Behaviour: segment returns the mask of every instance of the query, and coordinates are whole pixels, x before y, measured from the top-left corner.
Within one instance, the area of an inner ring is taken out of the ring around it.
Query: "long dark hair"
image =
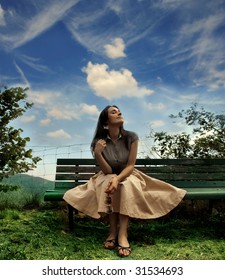
[[[108,119],[108,110],[110,107],[114,107],[118,109],[120,109],[115,105],[108,105],[102,110],[99,116],[97,124],[93,138],[91,144],[91,149],[92,155],[97,140],[102,139],[106,140],[107,138],[108,133],[108,129],[105,128],[106,125],[107,127]],[[120,133],[125,136],[126,135],[126,131],[123,127],[123,124],[120,129]]]

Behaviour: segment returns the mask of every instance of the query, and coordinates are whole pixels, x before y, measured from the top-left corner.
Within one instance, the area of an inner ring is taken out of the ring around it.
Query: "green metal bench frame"
[[[137,159],[136,162],[135,167],[149,176],[165,181],[183,189],[187,190],[187,193],[183,199],[198,200],[209,200],[210,204],[209,205],[212,209],[212,201],[225,198],[225,159]],[[44,196],[44,201],[61,201],[65,192],[69,189],[82,184],[88,181],[90,177],[97,173],[100,169],[97,165],[95,159],[65,159],[57,159],[55,182],[55,188],[52,190],[47,190]],[[69,223],[71,230],[74,224],[73,219],[73,213],[75,209],[69,206]]]

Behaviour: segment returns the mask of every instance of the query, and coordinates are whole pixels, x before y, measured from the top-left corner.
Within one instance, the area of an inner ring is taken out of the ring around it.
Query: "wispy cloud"
[[[61,20],[70,9],[80,1],[78,0],[73,0],[63,1],[58,0],[54,1],[46,2],[38,9],[33,9],[33,14],[26,15],[26,19],[19,14],[15,14],[13,18],[12,16],[3,34],[0,34],[0,38],[4,43],[5,47],[12,49],[19,47],[35,38],[42,33],[47,30],[51,27],[57,22]]]
[[[44,72],[45,73],[50,72],[50,70],[46,65],[40,64],[40,59],[25,55],[21,55],[17,56],[22,62],[30,67],[35,70],[40,72]]]
[[[0,5],[0,26],[5,26],[6,24],[4,15],[4,11],[1,6],[1,3]]]
[[[156,15],[151,13],[151,5],[148,6],[148,9],[142,7],[142,5],[135,5],[135,7],[128,1],[113,1],[110,0],[106,1],[98,1],[101,3],[92,9],[91,2],[90,7],[85,10],[75,10],[70,12],[70,16],[64,18],[64,22],[71,33],[74,39],[91,52],[101,55],[105,54],[105,49],[111,58],[118,55],[112,53],[112,51],[118,51],[119,49],[124,58],[123,47],[124,47],[122,42],[118,42],[111,44],[107,43],[117,38],[123,38],[127,46],[131,45],[143,38],[152,32],[152,31],[160,22],[161,14]],[[108,24],[112,17],[118,17],[119,21],[114,21],[112,25]],[[149,16],[150,12],[152,16]]]
[[[17,71],[19,74],[22,80],[25,85],[25,87],[30,87],[30,84],[25,75],[23,71],[18,65],[15,61],[14,63],[15,67],[16,67]]]
[[[160,1],[155,1],[153,4],[154,7],[157,8],[163,9],[168,11],[169,10],[174,10],[180,7],[181,6],[183,7],[189,4],[190,5],[191,0],[188,1],[188,4],[186,0],[162,0]]]
[[[64,22],[66,26],[72,35],[75,41],[78,42],[88,50],[94,53],[102,54],[104,50],[104,45],[112,39],[116,37],[113,29],[100,23],[100,21],[106,17],[109,11],[103,4],[103,7],[95,7],[94,10],[89,8],[84,11],[75,10],[70,11],[70,16],[64,18]],[[99,28],[95,28],[96,25]]]
[[[216,13],[191,22],[183,24],[180,28],[173,43],[170,53],[167,57],[167,64],[175,64],[183,62],[187,62],[189,63],[188,67],[190,75],[196,85],[207,85],[209,89],[217,89],[221,87],[225,87],[225,71],[220,67],[225,65],[224,47],[225,43],[225,38],[218,32],[223,28],[225,20],[225,13]]]

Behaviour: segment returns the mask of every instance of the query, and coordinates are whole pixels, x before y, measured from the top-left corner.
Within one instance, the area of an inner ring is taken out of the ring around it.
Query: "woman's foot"
[[[123,257],[128,257],[131,253],[131,248],[129,247],[125,247],[120,245],[119,244],[117,248],[118,256]]]
[[[111,250],[117,247],[117,240],[115,239],[107,239],[104,243],[104,248],[110,250]]]
[[[127,237],[123,235],[119,236],[118,240],[118,244],[117,251],[119,256],[122,257],[127,257],[131,254],[131,250]]]
[[[116,248],[118,244],[117,239],[118,241],[117,236],[117,231],[116,234],[113,230],[113,232],[109,234],[108,238],[105,240],[104,245],[103,245],[105,249],[109,249],[110,250],[115,248],[115,246]]]

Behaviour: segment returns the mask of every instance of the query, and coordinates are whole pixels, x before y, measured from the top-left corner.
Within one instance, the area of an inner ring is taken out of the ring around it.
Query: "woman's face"
[[[111,106],[110,108],[109,106],[108,113],[108,123],[109,127],[111,125],[119,125],[121,126],[123,124],[124,120],[122,116],[122,114],[120,110],[118,108]]]

